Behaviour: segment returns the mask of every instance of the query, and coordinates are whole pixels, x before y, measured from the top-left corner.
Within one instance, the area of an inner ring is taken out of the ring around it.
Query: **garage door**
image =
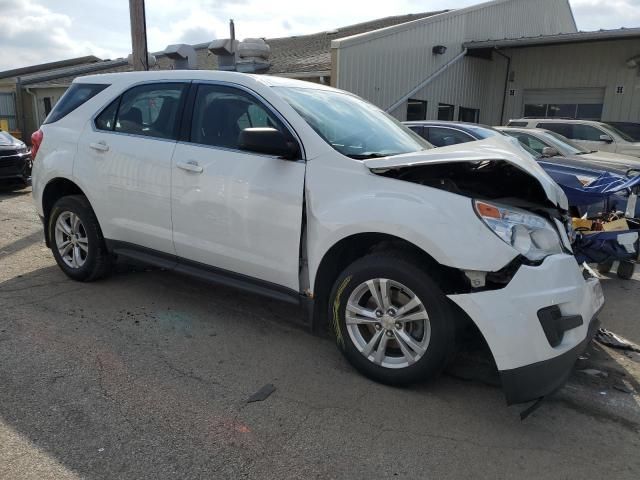
[[[523,91],[523,108],[525,117],[555,117],[597,120],[601,119],[605,88],[574,88],[572,89],[532,89]]]

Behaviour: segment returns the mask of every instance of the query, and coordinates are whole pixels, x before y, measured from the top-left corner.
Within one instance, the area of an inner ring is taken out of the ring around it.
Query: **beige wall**
[[[604,107],[602,119],[612,121],[640,121],[640,77],[638,68],[634,69],[627,68],[626,61],[635,56],[640,55],[640,41],[635,39],[602,42],[544,46],[505,50],[506,54],[512,57],[511,69],[514,73],[514,82],[509,83],[508,89],[515,89],[515,96],[506,95],[505,119],[522,117],[523,111],[523,92],[527,89],[600,87],[605,89]],[[624,86],[624,94],[615,94],[618,86]]]
[[[401,99],[414,88],[461,52],[463,43],[470,40],[485,40],[491,38],[516,37],[577,31],[567,0],[502,0],[451,12],[364,34],[332,41],[336,66],[335,83],[337,87],[353,92],[386,109]],[[416,98],[429,101],[429,112],[431,119],[438,103],[451,103],[481,109],[481,121],[494,121],[495,111],[486,112],[490,97],[497,95],[501,98],[502,85],[497,92],[493,90],[497,85],[489,80],[494,74],[494,64],[506,68],[500,59],[492,63],[485,60],[465,58],[449,69],[435,82],[424,88]],[[434,45],[444,45],[448,49],[444,55],[434,55],[431,50]],[[403,120],[406,113],[406,106],[402,105],[394,114]]]

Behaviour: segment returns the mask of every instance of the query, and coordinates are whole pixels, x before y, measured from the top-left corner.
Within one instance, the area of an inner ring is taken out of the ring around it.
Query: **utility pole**
[[[144,71],[149,70],[148,52],[147,43],[145,9],[144,0],[129,0],[132,46],[132,55],[134,70],[139,70]]]

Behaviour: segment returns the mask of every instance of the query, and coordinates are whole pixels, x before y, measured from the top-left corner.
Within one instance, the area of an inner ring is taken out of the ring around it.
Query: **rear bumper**
[[[457,295],[449,295],[450,299],[463,309],[479,328],[491,350],[502,379],[508,403],[519,403],[536,399],[551,393],[561,386],[568,377],[574,362],[589,342],[591,334],[597,324],[595,319],[604,303],[600,282],[594,278],[585,279],[579,266],[573,256],[561,254],[547,257],[540,266],[521,266],[509,284],[504,289]]]

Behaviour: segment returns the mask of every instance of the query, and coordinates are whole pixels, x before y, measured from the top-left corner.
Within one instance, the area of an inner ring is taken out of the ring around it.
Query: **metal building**
[[[640,28],[578,33],[569,0],[493,0],[463,9],[404,15],[384,18],[313,34],[265,40],[271,52],[264,74],[284,76],[332,85],[359,95],[386,110],[400,120],[436,119],[469,121],[495,125],[523,116],[569,117],[613,121],[640,122]],[[0,122],[18,130],[26,140],[75,77],[92,73],[131,70],[126,59],[97,61],[92,58],[71,60],[62,68],[57,63],[0,73]],[[208,51],[209,42],[194,46],[198,68],[218,69],[217,57]],[[174,68],[166,53],[158,52],[156,69]]]

